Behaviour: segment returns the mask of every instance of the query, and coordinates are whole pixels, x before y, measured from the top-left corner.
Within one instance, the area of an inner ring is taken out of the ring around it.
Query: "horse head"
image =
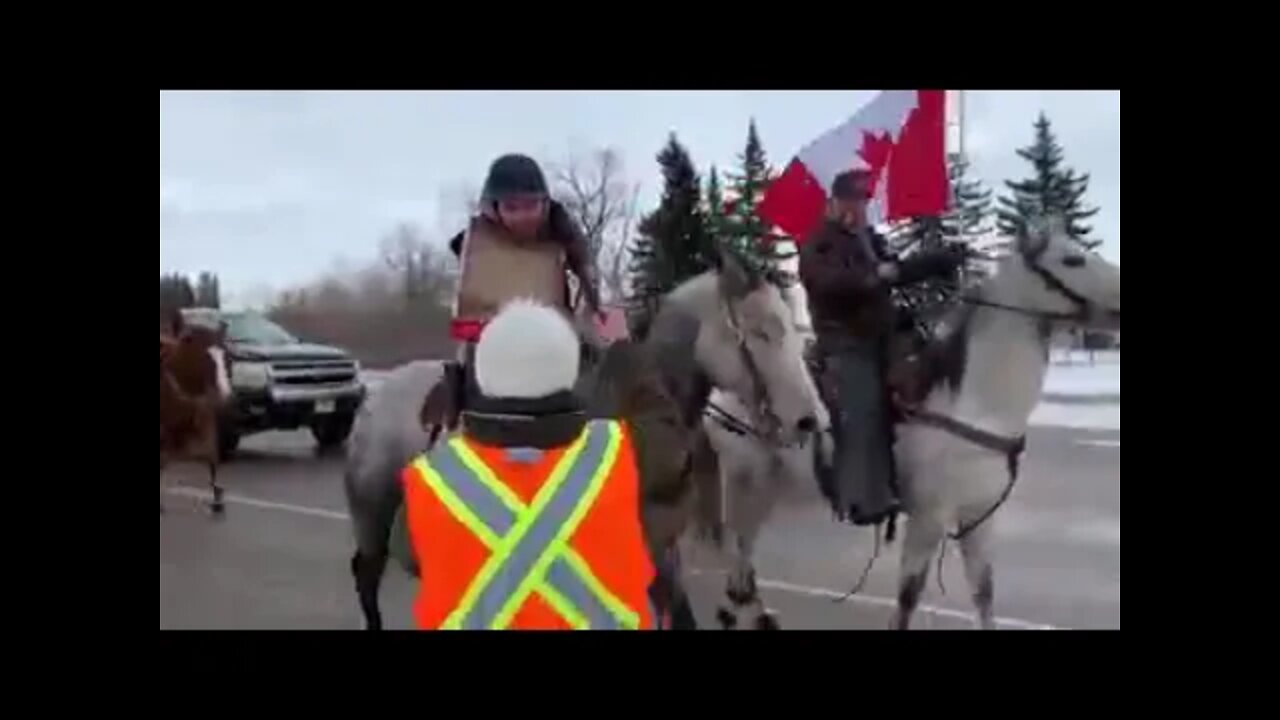
[[[699,344],[700,353],[717,385],[735,393],[747,403],[767,433],[786,441],[801,439],[817,429],[818,423],[814,415],[816,391],[804,360],[804,340],[797,331],[792,312],[777,281],[766,272],[754,267],[731,252],[722,253],[719,274],[724,322],[706,328]]]
[[[1053,320],[1063,320],[1096,329],[1120,329],[1120,268],[1073,241],[1066,231],[1065,221],[1059,216],[1051,215],[1031,222],[1016,238],[1015,251],[1002,265],[990,293],[992,299]]]
[[[201,324],[191,323],[182,324],[180,320],[175,325],[175,329],[180,329],[177,351],[168,354],[162,353],[162,364],[166,357],[171,358],[170,362],[184,387],[193,393],[200,394],[216,389],[220,402],[226,402],[231,396],[232,392],[226,360],[225,344],[226,340],[226,324],[220,322],[216,329]]]

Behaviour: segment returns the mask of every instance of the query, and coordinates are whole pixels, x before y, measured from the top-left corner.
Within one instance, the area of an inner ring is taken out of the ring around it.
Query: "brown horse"
[[[160,456],[161,486],[163,490],[165,467],[175,461],[198,462],[207,466],[213,495],[211,509],[215,514],[223,511],[222,489],[217,482],[218,449],[217,432],[219,410],[229,396],[230,390],[224,359],[225,326],[215,330],[201,326],[184,324],[180,314],[174,313],[169,320],[169,333],[160,332]]]

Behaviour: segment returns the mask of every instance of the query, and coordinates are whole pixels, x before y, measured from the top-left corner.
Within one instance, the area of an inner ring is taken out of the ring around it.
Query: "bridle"
[[[742,329],[732,302],[725,296],[723,305],[727,323],[734,335],[737,350],[751,382],[756,406],[750,408],[751,415],[760,421],[761,429],[736,417],[725,409],[708,400],[705,415],[735,434],[752,437],[777,449],[784,449],[804,446],[807,439],[803,433],[793,441],[783,441],[782,436],[782,422],[774,410],[768,387],[748,345],[745,333]]]
[[[1074,290],[1040,263],[1040,259],[1049,246],[1047,234],[1029,251],[1020,241],[1017,253],[1025,267],[1040,278],[1050,290],[1064,297],[1076,306],[1076,311],[1064,313],[1028,309],[987,300],[979,296],[966,296],[961,298],[962,302],[972,305],[991,308],[1028,316],[1044,321],[1060,321],[1082,323],[1088,320],[1096,310],[1095,303]]]
[[[759,438],[776,440],[781,430],[781,421],[773,409],[773,403],[766,384],[747,342],[746,335],[742,328],[732,301],[725,296],[723,305],[727,323],[734,336],[736,348],[752,385],[752,394],[756,404],[751,409],[754,416],[762,421],[766,429],[764,432],[754,432]],[[709,402],[708,407],[714,407],[723,416],[732,418],[729,413]]]
[[[999,498],[977,518],[959,528],[950,537],[954,540],[960,540],[988,520],[1004,503],[1011,494],[1019,474],[1019,461],[1026,447],[1026,436],[1008,437],[997,435],[938,413],[922,408],[904,409],[907,420],[935,427],[981,447],[997,452],[1004,456],[1009,479]],[[1025,315],[1040,320],[1045,327],[1052,321],[1085,322],[1095,310],[1095,304],[1072,289],[1038,262],[1048,248],[1049,238],[1045,234],[1036,245],[1029,249],[1020,241],[1017,251],[1025,267],[1038,276],[1050,290],[1066,298],[1076,306],[1076,312],[1064,313],[1033,310],[986,300],[977,296],[962,297],[964,303]]]

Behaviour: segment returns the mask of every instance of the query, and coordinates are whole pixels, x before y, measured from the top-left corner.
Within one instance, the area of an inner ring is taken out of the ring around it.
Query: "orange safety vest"
[[[638,474],[633,448],[625,426],[615,420],[589,421],[577,439],[565,447],[547,450],[491,447],[457,435],[411,463],[403,472],[407,525],[415,554],[420,560],[420,587],[413,611],[419,627],[429,629],[652,629],[655,623],[647,592],[655,576],[641,524]]]

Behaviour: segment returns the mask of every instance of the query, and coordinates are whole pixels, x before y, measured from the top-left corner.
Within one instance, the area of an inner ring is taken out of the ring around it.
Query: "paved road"
[[[164,496],[169,511],[160,518],[160,628],[292,628],[353,629],[362,626],[346,564],[352,548],[341,491],[338,458],[316,458],[307,433],[273,433],[247,439],[240,457],[221,472],[231,500],[226,517],[216,520],[199,510],[196,498],[205,479],[195,468],[174,468],[175,494]],[[997,611],[1007,628],[1120,628],[1120,433],[1037,428],[1032,430],[1024,477],[997,519]],[[795,493],[779,511],[761,541],[758,562],[766,602],[779,613],[784,627],[803,629],[884,628],[889,617],[897,567],[896,545],[881,554],[862,593],[844,604],[832,600],[859,575],[873,549],[869,531],[834,524],[807,487]],[[959,554],[952,546],[944,568],[945,596],[931,580],[918,627],[940,629],[969,628],[969,607]],[[689,580],[700,622],[709,625],[723,585],[714,553],[692,547],[686,561],[695,569]],[[392,569],[384,585],[383,606],[389,627],[408,628],[412,587],[408,578]]]

